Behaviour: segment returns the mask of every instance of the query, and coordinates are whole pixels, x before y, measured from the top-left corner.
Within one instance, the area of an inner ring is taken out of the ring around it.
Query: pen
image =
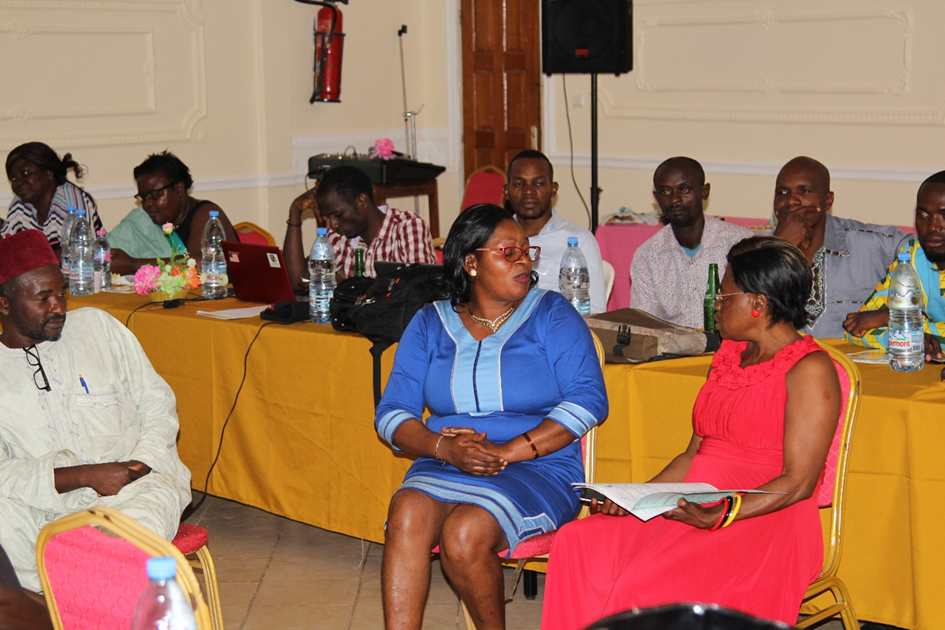
[[[86,382],[81,374],[79,374],[79,380],[81,385],[85,390],[86,393],[89,394],[89,389],[86,383]]]

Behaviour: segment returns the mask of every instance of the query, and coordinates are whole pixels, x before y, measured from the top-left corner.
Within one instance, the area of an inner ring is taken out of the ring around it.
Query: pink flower
[[[135,275],[134,282],[134,289],[137,294],[142,295],[147,295],[157,289],[157,281],[161,275],[160,269],[156,266],[150,265],[145,265],[138,269]]]
[[[394,143],[389,139],[383,138],[385,139],[378,139],[375,143],[375,150],[377,155],[382,159],[393,159]]]
[[[174,230],[174,226],[173,223],[169,222],[162,225],[162,230],[164,234],[169,236]]]

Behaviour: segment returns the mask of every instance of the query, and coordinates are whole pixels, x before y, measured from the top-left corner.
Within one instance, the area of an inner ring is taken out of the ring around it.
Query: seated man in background
[[[66,284],[54,254],[42,231],[28,230],[0,240],[0,490],[0,544],[8,554],[23,587],[39,591],[35,547],[40,530],[52,520],[97,504],[114,507],[170,541],[175,536],[183,508],[191,501],[190,474],[177,455],[178,421],[174,393],[154,370],[133,333],[104,311],[88,307],[66,314]]]
[[[238,235],[223,210],[213,202],[194,198],[190,193],[193,181],[189,168],[175,155],[168,151],[152,154],[133,170],[138,192],[135,196],[154,225],[159,227],[170,222],[174,227],[176,236],[200,268],[202,256],[201,244],[205,227],[211,210],[217,210],[228,241],[239,241]],[[133,274],[144,264],[153,264],[154,259],[147,257],[135,257],[110,243],[112,250],[111,268],[114,273]],[[160,236],[159,241],[167,242],[160,230],[154,234]]]
[[[753,235],[749,229],[704,215],[703,202],[709,198],[710,184],[706,183],[703,167],[695,160],[687,157],[673,157],[660,164],[654,173],[654,195],[661,210],[664,227],[640,246],[634,254],[630,267],[631,285],[630,307],[641,310],[666,321],[693,328],[702,328],[704,324],[704,298],[707,287],[709,264],[718,264],[720,280],[725,271],[728,251],[736,242]]]
[[[306,289],[303,279],[308,277],[307,264],[307,253],[303,248],[301,228],[302,213],[307,210],[313,211],[320,225],[327,224],[328,234],[334,253],[336,268],[342,277],[352,277],[354,272],[355,249],[365,248],[365,274],[371,277],[375,276],[374,263],[380,261],[411,263],[437,263],[429,228],[420,216],[384,205],[376,206],[374,202],[373,187],[369,177],[363,171],[351,166],[338,166],[327,171],[317,186],[296,198],[290,206],[283,252],[290,279],[297,291]]]
[[[916,271],[921,284],[923,301],[922,308],[924,324],[926,360],[944,361],[942,345],[945,340],[945,170],[928,177],[918,189],[915,216],[917,239],[910,239],[900,251],[910,254],[910,263]],[[898,262],[890,266],[889,271],[859,312],[848,314],[843,326],[851,343],[876,348],[888,348],[887,334],[889,321],[889,314],[887,301],[891,275]]]
[[[575,237],[588,265],[590,304],[590,314],[606,312],[606,303],[601,254],[598,243],[591,232],[576,224],[558,217],[552,203],[559,186],[553,180],[553,167],[545,154],[535,150],[523,150],[513,158],[508,167],[508,183],[503,190],[517,221],[524,228],[530,244],[541,247],[540,259],[533,264],[533,270],[538,273],[538,288],[558,292],[560,267],[569,237]]]
[[[847,314],[860,308],[878,282],[883,278],[897,251],[911,237],[894,226],[867,224],[855,220],[838,218],[829,213],[834,200],[834,194],[830,189],[830,174],[825,166],[812,158],[800,156],[790,160],[778,173],[774,198],[774,209],[778,224],[774,234],[794,244],[804,253],[813,270],[814,280],[811,296],[807,308],[810,323],[802,331],[819,338],[842,338],[844,334],[843,322]]]
[[[7,630],[51,630],[53,626],[47,609],[40,596],[22,589],[8,557],[0,545],[0,629]]]

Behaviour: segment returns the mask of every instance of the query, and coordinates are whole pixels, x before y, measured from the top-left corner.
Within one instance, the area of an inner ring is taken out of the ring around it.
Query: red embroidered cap
[[[25,273],[49,265],[60,265],[44,233],[39,230],[31,229],[19,232],[0,240],[0,284]]]

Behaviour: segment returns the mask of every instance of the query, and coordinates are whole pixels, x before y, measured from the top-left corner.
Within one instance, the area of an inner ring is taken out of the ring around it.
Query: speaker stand
[[[591,73],[591,100],[592,104],[591,113],[591,190],[590,194],[591,202],[591,232],[596,233],[599,217],[599,196],[600,190],[598,186],[598,115],[597,82],[598,77],[597,73]]]

